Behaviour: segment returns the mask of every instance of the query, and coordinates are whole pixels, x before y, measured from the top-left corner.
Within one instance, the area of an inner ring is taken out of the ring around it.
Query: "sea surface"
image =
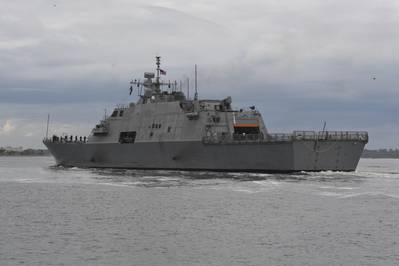
[[[265,174],[165,171],[105,170],[55,167],[52,157],[0,157],[0,265],[241,265],[399,265],[399,159],[362,159],[356,172],[351,173],[335,172],[285,174]]]

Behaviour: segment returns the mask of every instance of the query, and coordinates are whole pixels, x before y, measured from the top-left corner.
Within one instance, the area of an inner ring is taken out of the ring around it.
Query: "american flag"
[[[165,71],[161,69],[159,69],[160,71],[161,76],[162,75],[166,75],[166,71]]]

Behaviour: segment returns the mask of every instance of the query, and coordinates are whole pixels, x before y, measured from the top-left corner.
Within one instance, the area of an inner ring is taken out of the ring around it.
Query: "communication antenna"
[[[197,80],[197,65],[195,65],[195,91],[194,100],[198,100],[198,95]]]
[[[326,121],[324,121],[324,123],[322,131],[324,134],[326,126]]]
[[[138,86],[138,96],[141,96],[142,94],[142,86],[140,82],[140,79],[138,79],[137,88]]]
[[[189,78],[187,78],[187,99],[189,99],[190,85]]]
[[[316,139],[314,147],[314,149],[317,153],[317,149],[319,138],[321,138],[319,137],[324,138],[324,135],[326,127],[326,121],[324,121],[323,126],[322,133],[321,131],[321,136],[319,136],[320,132],[316,134]]]
[[[326,127],[326,121],[324,121],[322,132],[322,137],[324,138],[325,131]]]
[[[50,114],[48,114],[47,121],[46,136],[46,141],[48,138],[49,125],[50,119]]]

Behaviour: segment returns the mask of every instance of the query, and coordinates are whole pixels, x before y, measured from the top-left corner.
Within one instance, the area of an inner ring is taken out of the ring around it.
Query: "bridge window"
[[[136,131],[132,131],[130,132],[120,132],[119,142],[123,144],[124,143],[134,143],[135,141],[136,135]]]
[[[220,117],[214,116],[212,116],[212,119],[214,123],[219,123],[220,121]]]
[[[118,111],[116,110],[115,109],[111,115],[111,117],[116,117],[118,115]]]

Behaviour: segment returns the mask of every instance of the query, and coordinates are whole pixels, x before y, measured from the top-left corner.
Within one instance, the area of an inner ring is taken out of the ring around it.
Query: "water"
[[[356,173],[336,173],[332,172],[288,174],[264,174],[162,171],[98,170],[53,167],[54,161],[49,157],[0,157],[0,265],[226,265],[399,265],[399,159],[362,159]]]

